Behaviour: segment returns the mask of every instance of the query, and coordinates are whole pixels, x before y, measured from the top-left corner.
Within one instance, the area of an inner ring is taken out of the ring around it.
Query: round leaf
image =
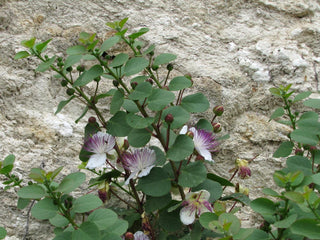
[[[203,163],[199,161],[195,162],[193,162],[188,164],[188,165],[182,167],[178,181],[179,185],[183,186],[184,187],[195,187],[202,183],[206,180],[206,177],[207,171]]]
[[[179,76],[174,78],[170,81],[169,86],[170,91],[178,91],[192,86],[192,82],[187,78],[183,76]]]
[[[169,104],[174,101],[175,97],[174,93],[171,92],[166,90],[160,89],[153,89],[151,94],[148,98],[148,108],[153,111],[159,111],[161,110]]]
[[[121,53],[117,55],[112,62],[112,63],[109,64],[110,67],[119,67],[123,65],[129,58],[129,55],[124,53]]]
[[[101,206],[102,204],[102,202],[99,197],[96,196],[91,194],[87,194],[78,198],[74,201],[73,208],[73,210],[77,213],[82,213],[90,211]]]
[[[146,199],[145,208],[146,212],[152,212],[158,210],[160,210],[165,207],[171,202],[172,198],[171,199],[171,194],[166,194],[166,195],[159,197],[155,197],[149,196],[147,195]]]
[[[69,223],[68,219],[59,214],[56,215],[52,218],[49,219],[49,221],[53,226],[58,227],[64,227],[68,225]]]
[[[275,205],[271,200],[264,198],[257,198],[251,202],[250,206],[254,211],[264,215],[264,214],[273,215],[276,209]]]
[[[289,157],[286,162],[288,168],[291,172],[302,171],[305,176],[313,175],[312,174],[312,166],[310,161],[308,158],[301,156],[291,156],[293,157]]]
[[[100,230],[104,230],[110,228],[118,219],[118,217],[116,213],[111,210],[107,209],[97,209],[89,215],[88,220],[96,224],[99,229]]]
[[[195,113],[199,112],[203,112],[207,110],[209,107],[210,106],[208,101],[206,97],[201,93],[197,93],[195,94],[194,94],[184,97],[181,102],[181,106],[189,112]]]
[[[163,54],[159,54],[155,59],[153,63],[153,65],[159,66],[160,65],[168,63],[176,59],[177,56],[173,54],[165,53],[161,53]]]
[[[38,199],[42,198],[45,194],[45,190],[40,186],[36,184],[34,184],[32,185],[26,186],[20,189],[19,189],[17,193],[20,198],[29,199]]]
[[[99,65],[94,65],[94,66],[89,69],[89,70],[84,72],[74,83],[73,86],[75,87],[79,87],[84,86],[90,82],[95,78],[101,76],[103,73],[103,68]]]
[[[172,114],[174,119],[170,126],[171,126],[171,129],[174,129],[179,128],[189,121],[190,115],[186,110],[179,106],[171,106],[164,110],[162,115],[162,119],[164,119],[167,114]]]
[[[87,221],[81,224],[80,228],[79,228],[72,233],[72,240],[95,240],[100,239],[100,232],[97,226],[93,222]]]
[[[126,119],[129,126],[135,129],[142,129],[147,127],[151,125],[154,120],[154,119],[150,117],[146,118],[140,116],[132,113],[131,113],[126,116]]]
[[[222,186],[217,182],[207,179],[199,185],[195,187],[192,188],[192,191],[199,191],[203,189],[208,191],[210,194],[209,202],[213,202],[221,197],[223,190],[222,191]]]
[[[132,129],[128,136],[128,141],[130,145],[130,146],[138,148],[141,147],[145,146],[150,140],[151,139],[151,135],[150,131],[149,131],[145,129]]]
[[[139,181],[137,188],[146,194],[155,197],[159,197],[165,195],[170,192],[171,187],[171,183],[170,179],[167,174],[163,169],[156,167],[151,170],[150,174],[146,176],[141,178]]]
[[[63,179],[56,190],[58,192],[69,193],[80,186],[85,180],[86,179],[86,175],[84,173],[80,172],[76,172],[68,175]]]
[[[127,113],[120,111],[118,111],[107,123],[107,132],[112,135],[114,136],[123,137],[128,135],[132,129],[127,123],[126,118]]]
[[[320,239],[320,227],[318,221],[317,221],[313,219],[299,219],[291,225],[290,230],[295,234],[304,236],[311,239]]]
[[[160,226],[169,232],[174,232],[180,230],[182,226],[179,215],[179,211],[177,208],[177,210],[170,212],[165,211],[165,210],[160,213],[159,222]]]
[[[130,59],[126,64],[124,69],[126,77],[127,76],[130,76],[138,73],[145,69],[149,64],[149,61],[146,59],[142,57],[137,57]]]
[[[286,157],[290,155],[292,151],[294,144],[292,142],[288,141],[284,142],[282,142],[278,149],[276,151],[273,155],[273,157],[277,158],[282,157]]]
[[[179,135],[176,139],[172,146],[170,148],[167,153],[167,158],[174,161],[180,161],[184,159],[192,154],[194,149],[194,145],[193,141],[189,136],[185,135]]]
[[[304,102],[303,103],[304,105],[312,108],[319,109],[320,109],[320,99],[309,99]]]
[[[134,100],[139,100],[143,101],[143,100],[151,95],[152,91],[152,85],[148,82],[144,82],[139,84],[138,84],[133,92],[129,95],[129,99]]]
[[[58,206],[54,204],[52,199],[48,198],[44,198],[44,199],[40,201],[34,205],[31,211],[33,217],[34,217],[41,220],[53,218],[57,214],[58,210]]]

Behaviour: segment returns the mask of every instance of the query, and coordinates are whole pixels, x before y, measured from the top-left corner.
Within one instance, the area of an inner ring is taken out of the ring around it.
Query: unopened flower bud
[[[189,131],[185,134],[188,136],[193,139],[194,135],[194,133],[190,131]]]
[[[127,150],[129,147],[130,146],[128,141],[129,140],[125,139],[123,145],[124,150]]]
[[[60,83],[62,87],[64,87],[68,85],[68,81],[64,79],[63,80],[62,79]]]
[[[241,159],[237,159],[236,162],[236,167],[237,167],[239,172],[238,175],[241,179],[243,179],[247,178],[251,176],[251,171],[248,165],[248,161],[246,160]]]
[[[153,85],[153,81],[152,78],[149,78],[145,81],[148,82],[152,85]]]
[[[77,65],[77,71],[82,72],[86,69],[85,68],[83,65],[79,65],[78,67]]]
[[[315,146],[310,146],[309,150],[312,154],[313,153],[317,150],[317,147]]]
[[[165,117],[165,122],[169,124],[171,124],[174,120],[174,118],[172,114],[167,114]]]
[[[167,70],[170,71],[172,71],[173,70],[173,66],[170,62],[167,66]]]
[[[130,232],[125,233],[125,237],[124,235],[125,239],[126,240],[134,240],[134,234]]]
[[[213,109],[213,113],[217,116],[221,116],[223,114],[224,110],[223,106],[219,105],[220,106],[215,106]]]
[[[299,155],[302,156],[303,154],[303,150],[299,148],[295,149],[295,155]]]
[[[152,68],[152,70],[156,71],[157,69],[158,71],[159,66],[157,65],[153,65]]]
[[[137,45],[136,47],[139,51],[141,49],[141,45]]]
[[[213,132],[217,133],[221,132],[222,128],[220,123],[212,123],[213,131]]]
[[[72,88],[68,88],[66,91],[67,95],[71,96],[75,93],[75,89]]]
[[[98,191],[98,195],[102,202],[105,203],[107,199],[107,191],[104,189],[99,189]]]
[[[204,157],[200,155],[197,155],[195,160],[198,161],[204,161]]]
[[[167,86],[162,86],[162,89],[165,90],[169,91],[169,87]]]
[[[148,54],[151,56],[155,55],[154,54],[154,51],[152,51]]]
[[[88,119],[89,124],[90,123],[96,123],[96,118],[92,116]]]
[[[243,187],[238,183],[237,182],[235,189],[235,190],[237,193],[241,193],[247,196],[249,196],[249,189],[247,187]]]
[[[57,60],[58,62],[62,62],[63,58],[62,57],[58,57]]]
[[[117,87],[119,86],[119,82],[117,80],[113,80],[113,84],[116,88]]]
[[[94,79],[95,82],[99,82],[101,79],[101,77],[99,76],[95,78]]]
[[[73,69],[72,66],[70,66],[66,68],[67,73],[68,72],[72,72]]]
[[[137,82],[132,82],[131,85],[132,89],[135,89],[138,84]]]

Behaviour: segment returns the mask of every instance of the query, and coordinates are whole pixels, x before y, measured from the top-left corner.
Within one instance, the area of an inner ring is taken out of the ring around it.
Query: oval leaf
[[[54,204],[52,199],[48,198],[44,198],[44,199],[40,201],[34,205],[31,211],[32,216],[36,218],[41,220],[53,218],[57,214],[58,210],[58,206]]]
[[[202,112],[206,111],[209,107],[210,105],[206,97],[201,93],[198,93],[194,94],[184,97],[181,102],[181,106],[189,112],[194,113],[198,112]]]
[[[102,202],[99,197],[96,196],[91,194],[87,194],[76,199],[73,204],[73,210],[77,213],[81,213],[88,212],[92,210],[101,206],[102,204]]]
[[[178,181],[179,185],[183,186],[184,187],[195,187],[202,183],[206,180],[206,176],[207,172],[206,168],[202,162],[198,161],[197,162],[193,162],[188,164],[188,165],[182,167],[181,170]],[[207,185],[208,187],[210,186],[208,185]]]
[[[159,66],[160,65],[168,63],[176,59],[177,57],[176,55],[167,53],[163,53],[159,55],[155,58],[155,59],[153,63],[153,65]]]
[[[149,61],[146,59],[142,57],[137,57],[130,59],[126,64],[124,70],[126,76],[130,76],[138,73],[142,71],[149,65]]]
[[[40,186],[36,184],[34,184],[32,185],[26,186],[20,189],[19,189],[17,193],[20,198],[29,199],[38,199],[42,198],[45,194],[45,190]]]
[[[75,87],[79,87],[84,86],[90,82],[94,80],[93,79],[102,75],[103,73],[103,68],[99,65],[94,65],[94,66],[89,69],[89,70],[85,72],[74,82],[73,86]]]
[[[170,91],[178,91],[192,86],[192,84],[191,80],[183,76],[179,76],[174,78],[170,81],[169,86]]]
[[[278,149],[276,151],[273,155],[273,157],[277,158],[282,157],[286,157],[290,155],[292,151],[294,144],[292,142],[288,141],[284,142],[282,142]]]
[[[58,192],[69,193],[80,186],[85,180],[86,179],[86,175],[84,173],[80,172],[76,172],[68,175],[63,179],[56,190]]]
[[[192,154],[194,149],[194,145],[193,141],[189,136],[185,135],[179,135],[176,139],[174,143],[170,148],[167,153],[167,158],[168,158],[174,161],[180,161],[184,159]]]
[[[174,93],[171,92],[166,90],[160,89],[153,89],[151,94],[148,98],[148,108],[153,111],[159,111],[166,107],[169,104],[174,101],[175,97]]]

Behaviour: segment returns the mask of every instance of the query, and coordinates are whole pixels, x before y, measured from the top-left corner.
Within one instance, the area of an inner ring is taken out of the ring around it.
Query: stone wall
[[[216,163],[211,170],[227,177],[236,158],[250,159],[257,156],[251,165],[253,175],[251,179],[243,183],[250,187],[252,196],[260,195],[262,187],[272,184],[272,171],[283,164],[281,160],[272,158],[272,154],[280,141],[285,139],[289,129],[268,120],[271,113],[279,104],[279,100],[272,97],[268,90],[271,87],[292,82],[294,89],[318,91],[318,83],[315,74],[320,67],[320,0],[314,0],[130,0],[80,0],[76,1],[64,0],[0,0],[0,159],[11,153],[16,155],[16,163],[15,174],[26,177],[28,168],[42,166],[47,170],[64,165],[63,175],[75,171],[79,162],[77,157],[82,141],[82,131],[86,119],[75,125],[74,121],[81,113],[81,104],[73,103],[58,115],[54,115],[57,104],[66,98],[65,92],[51,73],[40,74],[34,72],[37,63],[34,59],[12,60],[15,53],[21,50],[20,42],[33,36],[40,40],[53,39],[48,50],[53,53],[60,53],[75,43],[81,31],[95,32],[102,40],[107,36],[109,30],[105,23],[129,17],[128,26],[132,28],[148,27],[151,31],[142,38],[148,43],[156,43],[158,53],[168,52],[178,55],[175,66],[175,74],[192,74],[195,90],[201,91],[209,98],[212,107],[218,104],[223,104],[226,112],[221,119],[224,133],[229,133],[231,138],[221,145],[222,151],[215,157]],[[4,192],[0,184],[0,223],[6,227],[10,239],[22,239],[24,235],[27,211],[16,210],[17,199],[15,190]],[[31,219],[29,239],[49,239],[54,235],[47,233],[53,230],[47,223]],[[254,225],[253,218],[244,214],[240,216],[245,225]],[[198,116],[211,118],[211,110]]]

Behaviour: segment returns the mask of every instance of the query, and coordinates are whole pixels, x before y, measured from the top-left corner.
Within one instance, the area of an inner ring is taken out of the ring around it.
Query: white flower
[[[193,140],[195,148],[199,155],[200,155],[206,160],[214,162],[213,158],[212,160],[211,152],[213,152],[217,151],[217,148],[219,144],[216,140],[216,137],[214,136],[212,132],[207,131],[203,129],[197,129],[193,127],[188,130],[188,128],[186,125],[181,129],[180,134],[186,134],[191,133],[189,134],[193,136]]]
[[[84,149],[89,152],[93,153],[90,157],[88,162],[86,166],[86,168],[93,169],[105,165],[105,163],[107,158],[107,154],[111,153],[116,142],[114,137],[106,133],[100,132],[98,132],[95,134],[86,141],[84,145]]]
[[[134,240],[149,240],[149,237],[146,235],[141,231],[137,231],[134,235]]]
[[[139,149],[135,150],[132,154],[127,153],[127,154],[122,155],[124,168],[130,171],[131,173],[127,180],[126,180],[125,184],[128,184],[130,180],[131,179],[137,176],[142,177],[148,175],[153,167],[155,166],[156,156],[155,151],[148,148],[142,148],[144,149]]]
[[[196,217],[200,217],[201,214],[205,212],[212,212],[212,208],[210,203],[208,201],[209,197],[210,199],[210,194],[209,192],[205,190],[200,190],[202,191],[194,192],[190,192],[186,194],[186,200],[181,204],[184,206],[180,211],[180,219],[183,224],[187,225],[192,224],[195,220]]]

